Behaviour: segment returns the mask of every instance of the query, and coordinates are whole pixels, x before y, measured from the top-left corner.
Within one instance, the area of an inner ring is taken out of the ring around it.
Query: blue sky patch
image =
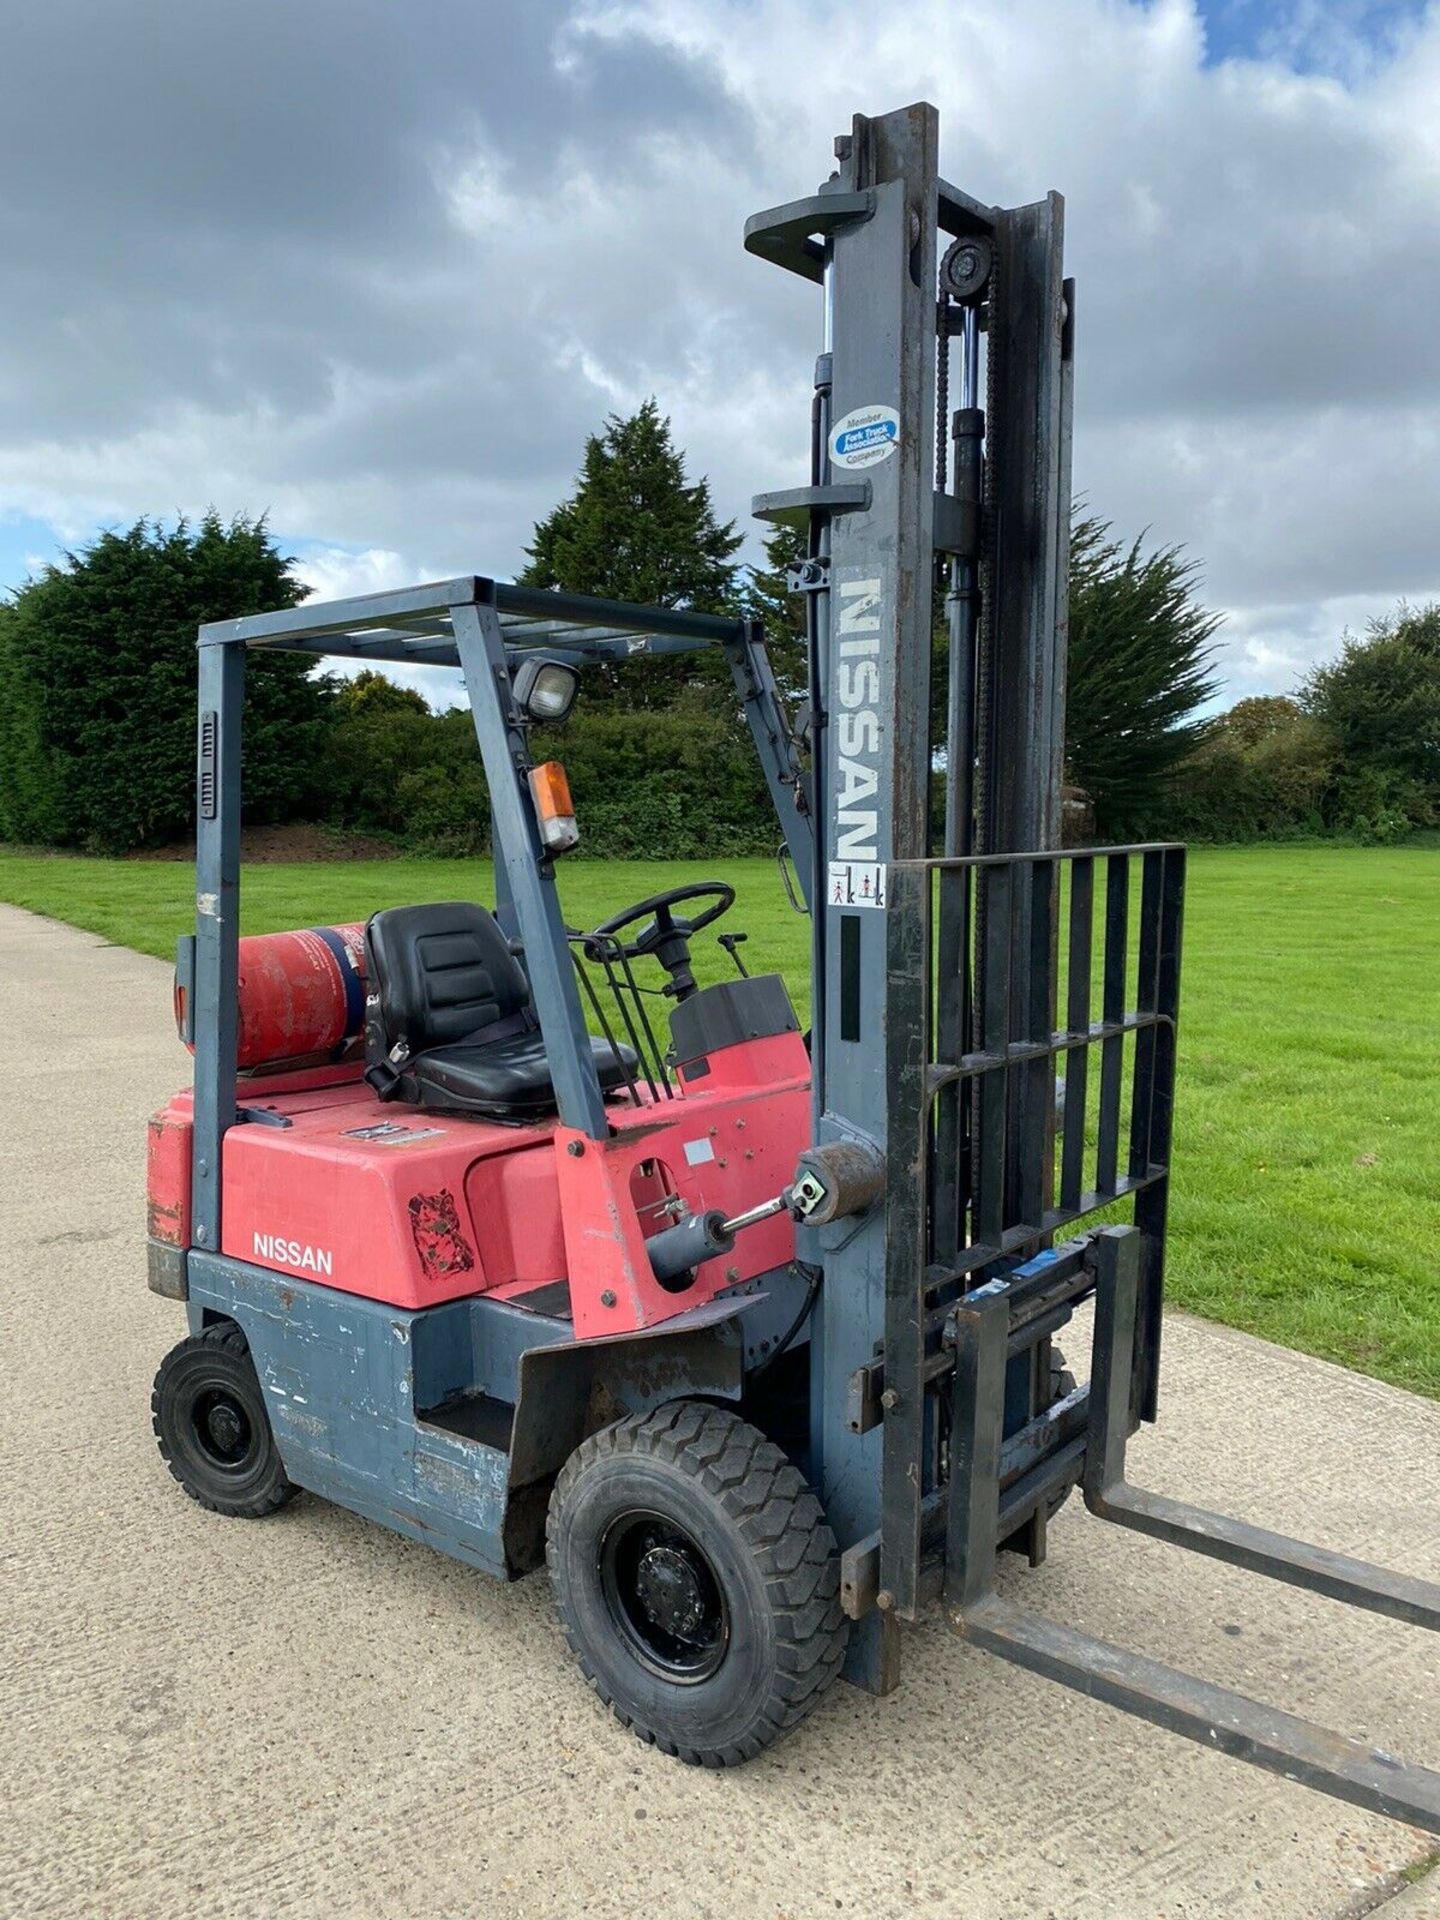
[[[1401,35],[1424,16],[1424,0],[1196,0],[1206,34],[1206,64],[1214,66],[1230,59],[1278,60],[1300,73],[1328,73],[1346,79],[1378,60],[1386,58]]]

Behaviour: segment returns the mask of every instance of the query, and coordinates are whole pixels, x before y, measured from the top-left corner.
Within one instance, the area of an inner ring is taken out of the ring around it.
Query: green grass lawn
[[[1205,850],[1192,855],[1186,924],[1170,1297],[1188,1308],[1440,1398],[1440,848],[1362,849]],[[37,857],[0,852],[0,898],[72,922],[115,942],[168,958],[191,923],[191,869],[180,864]],[[385,905],[457,897],[490,898],[490,872],[481,862],[402,861],[249,867],[241,916],[246,932],[359,919]],[[745,954],[753,968],[779,967],[805,1012],[808,922],[790,911],[768,861],[569,864],[561,890],[572,923],[587,925],[661,887],[722,873],[740,896],[730,923],[750,932]],[[701,977],[720,978],[729,966],[707,941]]]

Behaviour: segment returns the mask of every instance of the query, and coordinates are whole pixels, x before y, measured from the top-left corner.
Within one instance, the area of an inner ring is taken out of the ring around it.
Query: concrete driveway
[[[764,1920],[804,1916],[1284,1920],[1371,1912],[1440,1915],[1436,1886],[1396,1890],[1430,1849],[1424,1838],[1143,1726],[965,1648],[936,1621],[909,1632],[907,1684],[886,1702],[838,1686],[796,1736],[742,1771],[701,1775],[647,1751],[610,1721],[571,1668],[540,1577],[509,1589],[307,1496],[261,1524],[219,1520],[188,1502],[161,1467],[149,1429],[149,1381],[184,1318],[146,1290],[142,1233],[144,1118],[185,1075],[164,965],[0,906],[0,1004],[6,1011],[8,1094],[0,1110],[0,1468],[3,1472],[0,1913],[201,1920],[214,1916],[634,1916]],[[1176,1318],[1169,1342],[1165,1425],[1135,1445],[1136,1476],[1168,1490],[1431,1577],[1440,1575],[1440,1406],[1217,1328]],[[1408,1754],[1440,1764],[1440,1641],[1124,1535],[1066,1509],[1044,1570],[1006,1576],[1033,1606]]]

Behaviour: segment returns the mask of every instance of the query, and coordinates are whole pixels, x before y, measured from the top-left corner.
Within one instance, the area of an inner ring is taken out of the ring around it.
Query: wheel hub
[[[191,1432],[195,1443],[212,1466],[228,1472],[240,1470],[251,1452],[254,1436],[251,1420],[243,1404],[227,1391],[213,1387],[197,1396],[190,1409]]]
[[[694,1684],[711,1676],[724,1661],[729,1643],[729,1617],[722,1586],[701,1545],[673,1519],[650,1510],[633,1509],[614,1518],[601,1544],[599,1569],[603,1591],[611,1616],[637,1658],[653,1673],[675,1684]]]
[[[705,1602],[698,1571],[682,1548],[655,1544],[644,1553],[637,1568],[636,1585],[637,1594],[645,1614],[655,1625],[687,1642],[696,1643],[704,1620]]]
[[[242,1437],[242,1420],[237,1409],[225,1402],[219,1402],[211,1409],[207,1421],[207,1430],[212,1441],[222,1451],[232,1451],[239,1445]]]

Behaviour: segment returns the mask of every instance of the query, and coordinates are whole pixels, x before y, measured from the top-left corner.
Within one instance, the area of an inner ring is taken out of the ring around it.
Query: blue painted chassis
[[[223,1319],[236,1322],[246,1335],[285,1471],[294,1484],[504,1580],[528,1573],[543,1559],[543,1518],[551,1479],[603,1410],[612,1419],[688,1395],[733,1402],[742,1397],[747,1369],[759,1365],[794,1313],[804,1285],[788,1268],[638,1334],[576,1342],[570,1321],[478,1295],[412,1312],[193,1248],[188,1255],[188,1313],[192,1332]]]

